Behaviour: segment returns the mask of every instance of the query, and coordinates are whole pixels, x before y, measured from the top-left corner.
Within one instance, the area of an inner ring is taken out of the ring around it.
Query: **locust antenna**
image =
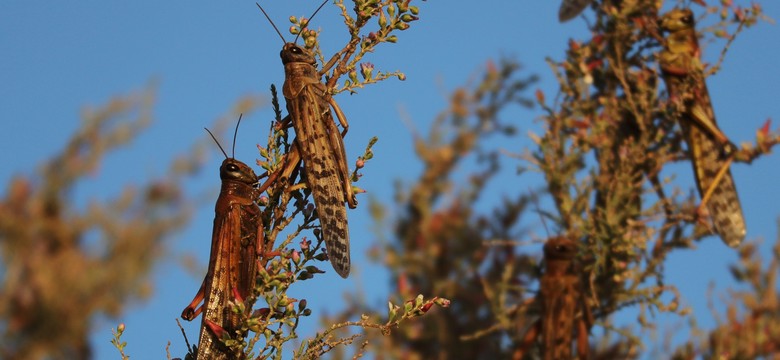
[[[228,157],[226,153],[222,147],[219,142],[210,130],[204,127],[204,128],[209,134],[218,146],[219,148],[225,156],[227,160]]]
[[[242,117],[243,114],[241,113],[239,117],[238,122],[235,129],[234,134],[232,148],[232,155],[234,159],[235,157],[235,147],[237,134],[238,130]]]
[[[329,0],[325,0],[312,14],[307,20],[305,26],[300,29],[294,40],[294,43],[297,43],[297,40],[300,35],[303,31],[305,29],[306,29],[313,18],[324,6],[328,1]]]
[[[287,42],[284,38],[284,37],[271,19],[270,17],[265,11],[259,4],[260,3],[256,3],[256,4],[261,11],[263,13],[282,40],[285,45]],[[297,41],[297,36],[296,39]]]

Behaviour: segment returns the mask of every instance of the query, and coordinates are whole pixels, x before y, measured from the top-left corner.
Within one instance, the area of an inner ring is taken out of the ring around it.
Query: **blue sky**
[[[162,2],[144,0],[131,2],[62,2],[8,1],[0,3],[0,113],[4,117],[0,145],[0,183],[5,184],[13,174],[32,174],[36,165],[59,150],[79,124],[79,112],[86,106],[98,106],[113,96],[141,90],[153,81],[158,84],[153,126],[130,147],[109,156],[100,173],[88,179],[78,196],[92,198],[114,193],[120,185],[164,173],[167,160],[204,136],[203,128],[228,112],[239,97],[248,95],[267,96],[270,83],[282,86],[283,71],[278,55],[282,43],[252,1],[206,4],[180,1]],[[370,136],[381,136],[360,186],[379,199],[390,202],[394,179],[415,179],[420,166],[412,161],[410,129],[401,119],[404,115],[420,130],[425,132],[434,116],[446,106],[448,92],[476,77],[490,58],[515,57],[524,64],[525,74],[537,73],[542,81],[536,86],[552,97],[556,87],[544,58],[561,59],[568,39],[588,39],[588,32],[580,18],[561,25],[557,23],[557,1],[485,1],[420,1],[421,19],[400,35],[398,44],[386,44],[366,59],[382,70],[401,70],[408,76],[405,82],[390,80],[360,91],[357,95],[340,95],[336,98],[351,122],[350,132],[345,142],[350,160],[360,154]],[[734,44],[720,74],[707,80],[721,129],[736,143],[753,139],[756,131],[769,116],[777,120],[780,110],[777,92],[780,31],[777,26],[764,23],[745,32]],[[195,293],[203,277],[185,272],[173,259],[156,268],[154,293],[149,302],[132,305],[118,320],[98,318],[92,339],[97,360],[119,357],[110,346],[110,328],[121,321],[127,324],[128,353],[135,359],[163,358],[168,340],[174,356],[184,356],[184,343],[174,320]],[[349,212],[354,274],[346,281],[331,272],[300,293],[316,311],[341,303],[343,291],[362,289],[371,303],[383,308],[387,298],[387,272],[362,260],[374,236],[366,205]],[[737,255],[714,237],[698,244],[699,250],[675,253],[667,268],[667,281],[682,286],[686,303],[693,305],[702,325],[711,325],[705,299],[708,282],[717,281],[719,290],[728,285],[728,265]],[[746,216],[749,241],[764,239],[767,252],[775,237],[780,198],[776,185],[780,170],[777,156],[767,156],[751,165],[737,164],[732,169]],[[171,259],[192,253],[206,267],[214,205],[203,203],[185,231],[169,240]],[[251,163],[257,156],[254,144],[265,137],[272,111],[267,107],[245,116],[237,141],[236,158]],[[326,54],[333,54],[347,37],[336,7],[326,6],[316,17],[313,25],[324,29],[320,40]],[[266,1],[263,5],[284,33],[289,15],[307,16],[319,5],[316,1]],[[215,148],[204,171],[184,187],[192,197],[210,190],[214,198],[219,184],[218,167],[222,158]],[[687,165],[672,173],[674,183],[686,190],[693,188],[691,169]],[[521,133],[539,126],[531,121],[540,114],[538,110],[517,110]],[[769,17],[780,18],[780,3],[769,0],[762,3]],[[496,183],[496,199],[505,191],[516,191],[517,180]],[[191,340],[196,338],[198,322],[185,326]],[[507,144],[508,151],[520,151],[522,145]]]

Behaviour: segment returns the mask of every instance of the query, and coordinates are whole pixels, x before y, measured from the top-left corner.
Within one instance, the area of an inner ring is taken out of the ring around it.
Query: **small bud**
[[[434,304],[432,301],[430,302],[428,302],[422,305],[420,309],[422,313],[425,313],[429,311],[430,309]]]
[[[352,69],[348,74],[349,80],[354,83],[358,83],[359,81],[357,78],[357,71],[354,69]]]
[[[450,306],[451,302],[449,299],[436,297],[435,299],[434,297],[434,302],[438,305],[446,308]]]
[[[295,26],[291,26],[289,30],[290,33],[294,35],[298,35],[299,33],[299,29]]]
[[[771,123],[771,118],[768,118],[765,122],[761,127],[759,131],[762,136],[766,137],[769,135]]]
[[[125,328],[126,327],[124,323],[120,323],[117,327],[117,334],[120,335],[124,332]]]
[[[366,80],[371,80],[374,67],[375,66],[371,63],[369,62],[365,62],[360,64],[361,72],[362,77]]]
[[[267,196],[263,195],[258,199],[258,204],[262,206],[267,206],[269,202],[269,198]]]
[[[393,35],[389,35],[391,36],[386,37],[385,41],[388,42],[392,43],[396,43],[397,41],[397,36]]]
[[[315,266],[311,265],[313,266],[309,266],[305,267],[305,270],[310,273],[314,274],[321,273],[325,273],[325,271],[321,270]]]
[[[397,4],[400,13],[403,13],[409,10],[409,1],[401,1]]]
[[[395,305],[391,302],[388,302],[388,310],[389,320],[390,322],[394,321],[398,314],[398,311],[399,307]]]
[[[307,300],[305,299],[301,299],[298,304],[298,309],[299,311],[303,311],[306,308],[307,304]]]
[[[244,303],[244,299],[243,298],[236,287],[233,287],[232,290],[232,295],[236,303],[237,302],[238,304],[242,304]]]
[[[307,37],[304,42],[306,48],[310,48],[314,47],[315,41],[316,43],[316,38],[314,37]]]
[[[229,340],[230,338],[228,331],[227,331],[223,328],[214,322],[207,319],[204,319],[204,323],[213,334],[219,339],[225,340]]]
[[[305,251],[309,249],[311,244],[311,241],[304,238],[300,243],[300,247],[302,251]]]
[[[310,217],[313,212],[315,208],[313,204],[309,204],[303,209],[303,213],[306,218]]]
[[[537,89],[535,93],[537,101],[540,104],[544,104],[545,100],[545,96],[542,90],[541,89]]]
[[[405,81],[406,79],[406,75],[402,73],[399,73],[397,76],[397,78],[401,81]]]
[[[365,163],[366,162],[362,159],[358,159],[355,165],[357,169],[360,169],[364,167]]]
[[[404,22],[408,22],[415,21],[419,19],[418,17],[410,14],[405,14],[401,16],[401,20]]]
[[[251,316],[253,318],[264,318],[270,313],[270,309],[268,308],[261,308],[254,311],[253,312]]]
[[[409,24],[402,22],[400,22],[396,24],[395,27],[397,30],[405,30],[409,28],[410,26]]]

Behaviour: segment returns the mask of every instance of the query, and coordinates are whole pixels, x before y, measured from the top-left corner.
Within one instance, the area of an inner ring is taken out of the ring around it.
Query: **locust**
[[[577,251],[577,243],[565,237],[555,237],[546,241],[543,248],[545,269],[540,281],[540,289],[536,300],[539,305],[541,318],[533,324],[524,337],[522,349],[529,346],[540,337],[542,359],[573,359],[572,343],[576,332],[577,354],[578,359],[587,359],[589,353],[588,334],[593,321],[592,315],[587,305],[580,275],[575,263]],[[518,358],[522,357],[523,351],[518,351]]]
[[[581,13],[593,0],[562,0],[559,10],[559,22],[565,22],[572,19]]]
[[[693,14],[690,9],[674,9],[662,16],[659,25],[662,30],[668,32],[659,60],[661,70],[671,99],[680,104],[677,118],[684,135],[693,167],[697,186],[701,199],[700,209],[706,208],[711,216],[715,231],[728,246],[735,247],[741,243],[746,233],[746,227],[740,203],[730,169],[736,148],[722,132],[717,125],[704,77],[703,67],[700,60],[701,53],[698,43]]]
[[[240,325],[240,315],[233,312],[229,300],[244,299],[252,293],[256,277],[258,254],[262,254],[264,244],[260,209],[256,202],[258,177],[250,167],[232,157],[228,157],[221,145],[217,142],[225,157],[220,167],[221,189],[216,203],[209,263],[207,273],[200,288],[191,303],[182,311],[181,318],[191,321],[203,312],[196,359],[239,359],[239,353],[227,347],[220,339],[229,336],[233,336]],[[206,129],[215,141],[214,135]],[[235,134],[232,148],[235,148]]]
[[[267,13],[257,4],[284,42],[280,55],[285,70],[285,80],[283,86],[283,93],[289,115],[283,122],[290,121],[295,132],[294,153],[287,157],[285,166],[298,167],[299,158],[303,163],[306,185],[311,192],[321,227],[321,236],[324,241],[329,259],[335,271],[343,278],[348,278],[351,266],[348,224],[345,203],[351,208],[355,208],[357,204],[351,184],[343,138],[346,134],[349,126],[344,114],[333,98],[328,88],[320,80],[336,62],[341,54],[337,54],[319,72],[316,67],[317,61],[311,52],[293,42],[287,42],[273,23]],[[340,132],[334,121],[334,114],[343,128]],[[325,3],[310,17],[310,20]]]

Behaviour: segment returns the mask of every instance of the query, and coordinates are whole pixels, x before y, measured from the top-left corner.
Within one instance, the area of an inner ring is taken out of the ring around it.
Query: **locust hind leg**
[[[197,317],[203,310],[205,304],[201,304],[205,297],[205,290],[206,280],[205,277],[198,291],[190,304],[182,311],[181,318],[186,320],[191,321]]]
[[[346,135],[349,129],[349,125],[345,115],[333,98],[329,98],[329,103],[340,124],[342,125],[343,129],[339,136],[339,132],[335,128],[335,124],[332,123],[327,126],[331,126],[336,130],[330,132],[330,140],[331,146],[337,154],[338,169],[342,180],[346,201],[349,207],[353,209],[357,207],[357,202],[351,183],[351,178],[347,162],[346,152],[344,148],[343,139]]]
[[[714,177],[710,186],[706,189],[702,195],[701,202],[699,206],[699,210],[701,210],[706,206],[714,191],[727,173],[732,162],[734,158],[729,158],[721,167]]]
[[[712,137],[717,142],[721,145],[721,156],[726,157],[730,157],[736,152],[737,148],[724,133],[720,130],[712,116],[709,116],[706,108],[695,102],[690,109],[690,118],[695,122],[694,126],[698,126],[700,130]]]
[[[283,166],[279,169],[270,173],[267,180],[263,184],[258,187],[258,194],[259,194],[265,191],[279,179],[289,179],[294,170],[297,169],[301,159],[300,152],[297,146],[293,145],[291,150],[285,156],[283,162]]]
[[[261,178],[267,175],[268,179],[263,184],[259,186],[257,191],[259,195],[266,190],[279,179],[289,179],[292,173],[298,166],[301,160],[300,152],[297,146],[295,140],[292,149],[285,155],[282,167],[276,171],[270,172],[266,172]],[[288,115],[278,124],[282,128],[286,128],[290,127],[292,123],[292,119],[290,115]]]
[[[707,208],[715,231],[728,246],[733,247],[738,246],[744,238],[746,231],[745,223],[733,178],[729,170],[734,156],[725,159],[717,153],[720,144],[707,134],[691,126],[691,135],[689,145],[698,188],[701,195],[701,202],[697,210],[700,215]]]

